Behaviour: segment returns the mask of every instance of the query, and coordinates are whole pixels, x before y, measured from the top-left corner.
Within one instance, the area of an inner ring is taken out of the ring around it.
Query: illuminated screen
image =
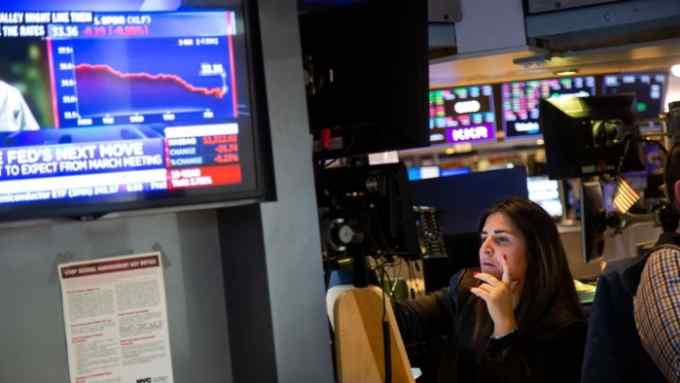
[[[538,204],[553,217],[558,218],[563,216],[563,208],[558,180],[552,180],[545,176],[534,176],[532,177],[527,177],[527,181],[528,195],[530,200]]]
[[[409,181],[414,181],[423,179],[427,179],[436,178],[440,176],[440,170],[438,166],[425,166],[421,167],[412,167],[407,169],[407,173]]]
[[[663,110],[663,103],[668,77],[665,73],[626,73],[622,74],[605,75],[603,83],[603,95],[634,94],[636,101],[635,108],[639,116],[643,118],[657,118]]]
[[[505,83],[501,85],[502,97],[502,123],[507,138],[514,138],[540,135],[542,132],[539,125],[539,101],[543,98],[547,98],[559,96],[574,96],[585,97],[595,95],[596,91],[595,77],[563,77],[553,79],[533,80]]]
[[[448,89],[431,90],[429,94],[430,102],[430,143],[455,143],[489,141],[494,140],[496,128],[494,103],[492,86],[488,85],[460,87]]]
[[[245,23],[241,6],[195,10],[182,8],[167,12],[142,11],[145,2],[71,1],[68,10],[54,10],[55,2],[33,0],[0,5],[0,134],[0,212],[29,208],[30,215],[49,215],[57,212],[79,214],[163,205],[221,201],[255,195],[258,189],[255,165],[255,121],[251,100]],[[108,3],[116,11],[105,11]],[[88,5],[99,11],[87,11]]]

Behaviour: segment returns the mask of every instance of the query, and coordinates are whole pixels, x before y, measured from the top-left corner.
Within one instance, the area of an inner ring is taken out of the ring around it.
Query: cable
[[[624,140],[624,148],[622,156],[619,159],[616,169],[615,174],[617,178],[621,173],[622,167],[623,169],[623,164],[627,156],[628,152],[630,148],[632,134],[628,134],[623,138]]]
[[[387,313],[387,297],[386,297],[384,281],[387,273],[383,263],[381,266],[382,282],[383,287],[382,292],[382,302],[383,306],[382,317],[383,343],[384,359],[385,379],[385,383],[391,383],[392,379],[391,352],[391,344],[389,324],[386,313]]]
[[[407,261],[408,269],[408,275],[409,281],[413,281],[417,278],[417,274],[413,272],[412,266],[413,268],[413,266],[412,262],[416,264],[417,261]],[[409,286],[409,290],[411,298],[411,299],[415,299],[416,295],[416,292],[414,288],[410,287]],[[416,276],[416,278],[414,278],[414,273]]]

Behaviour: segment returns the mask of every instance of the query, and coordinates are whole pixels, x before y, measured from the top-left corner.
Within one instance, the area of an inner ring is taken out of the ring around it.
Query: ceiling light
[[[578,71],[577,69],[567,69],[569,70],[565,70],[554,72],[555,75],[560,76],[568,76],[575,75],[579,72]]]
[[[671,73],[676,77],[680,77],[680,64],[676,64],[671,66]]]

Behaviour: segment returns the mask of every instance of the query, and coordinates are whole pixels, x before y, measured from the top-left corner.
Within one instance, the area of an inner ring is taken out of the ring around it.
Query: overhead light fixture
[[[554,72],[555,75],[560,76],[570,76],[575,75],[579,72],[578,71],[577,69],[569,69],[565,70]]]
[[[680,64],[676,64],[671,66],[671,73],[676,77],[680,77]]]

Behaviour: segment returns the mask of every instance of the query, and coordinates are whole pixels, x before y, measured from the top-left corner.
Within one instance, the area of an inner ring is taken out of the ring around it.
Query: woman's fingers
[[[487,284],[484,283],[476,287],[490,294],[493,293],[493,287]]]
[[[508,284],[512,281],[511,280],[509,270],[507,263],[507,255],[503,254],[501,257],[502,275],[501,281],[505,283]]]
[[[476,273],[472,276],[475,278],[487,283],[492,286],[495,286],[500,283],[500,282],[497,278],[490,274],[484,273]]]

